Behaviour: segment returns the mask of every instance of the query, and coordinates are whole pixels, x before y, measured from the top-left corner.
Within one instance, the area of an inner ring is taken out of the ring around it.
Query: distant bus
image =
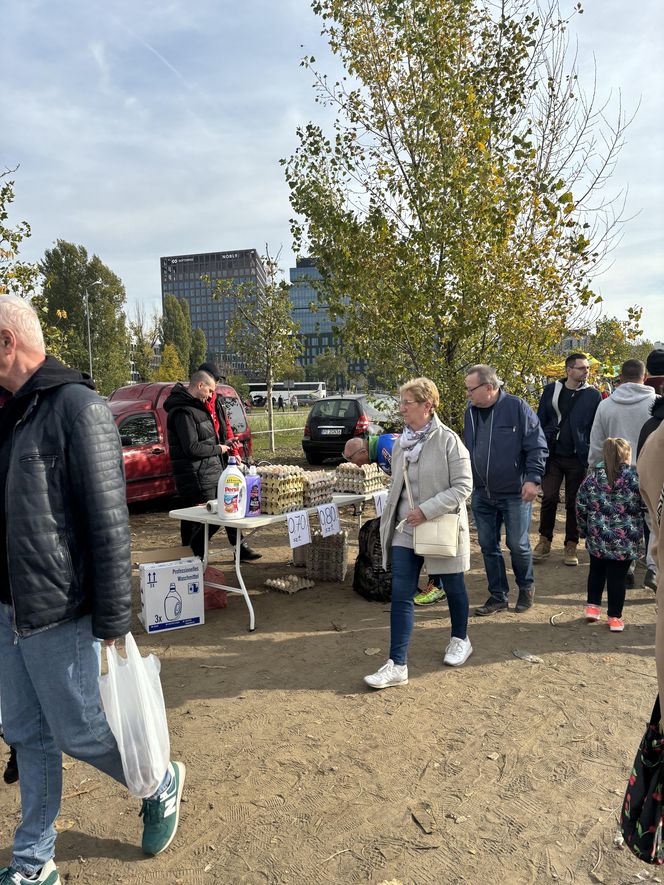
[[[280,395],[287,403],[294,395],[299,399],[321,399],[326,397],[326,383],[318,381],[297,381],[291,383],[287,386],[285,382],[274,382],[272,390],[272,394],[276,401]],[[267,397],[266,386],[264,382],[254,382],[248,384],[251,403],[258,406],[265,404]]]

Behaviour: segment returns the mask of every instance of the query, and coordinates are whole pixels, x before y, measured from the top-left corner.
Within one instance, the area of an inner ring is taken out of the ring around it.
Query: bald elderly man
[[[375,462],[385,474],[391,476],[391,467],[392,449],[395,441],[399,438],[399,434],[383,434],[370,436],[366,439],[361,437],[352,437],[346,444],[343,451],[344,459],[358,466]]]

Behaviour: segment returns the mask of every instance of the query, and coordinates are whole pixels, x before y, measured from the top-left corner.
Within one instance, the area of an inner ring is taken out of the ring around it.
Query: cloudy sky
[[[159,0],[108,0],[103,4],[72,0],[4,0],[0,9],[2,44],[0,106],[0,168],[18,167],[11,220],[28,219],[33,236],[23,255],[36,260],[58,237],[81,244],[101,257],[125,282],[130,307],[139,300],[150,306],[160,302],[159,257],[163,255],[247,248],[281,248],[285,270],[293,261],[288,222],[291,207],[279,160],[295,150],[295,127],[315,115],[310,75],[298,65],[303,52],[313,52],[324,64],[325,50],[308,0]],[[612,190],[626,189],[628,222],[610,268],[596,281],[607,314],[624,316],[627,306],[642,305],[646,337],[664,341],[664,98],[664,16],[661,0],[628,4],[621,0],[584,0],[584,12],[573,24],[585,80],[591,86],[595,63],[599,97],[620,96],[627,114],[639,108],[611,183]]]

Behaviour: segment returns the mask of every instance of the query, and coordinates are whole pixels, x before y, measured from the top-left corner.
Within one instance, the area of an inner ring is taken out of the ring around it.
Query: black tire
[[[323,463],[323,458],[320,454],[309,452],[305,452],[305,457],[308,464],[313,465],[319,465]]]

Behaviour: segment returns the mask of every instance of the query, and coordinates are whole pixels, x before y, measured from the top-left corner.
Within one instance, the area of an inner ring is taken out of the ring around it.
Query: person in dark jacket
[[[566,518],[564,552],[564,564],[570,566],[578,566],[577,547],[579,540],[575,503],[578,490],[587,472],[590,434],[596,410],[601,400],[601,393],[587,383],[590,367],[588,359],[584,353],[570,353],[565,360],[566,379],[558,380],[546,385],[540,400],[537,414],[546,438],[549,454],[542,482],[542,500],[539,530],[540,538],[533,552],[533,560],[538,563],[550,555],[561,486],[564,479]]]
[[[664,349],[655,349],[649,353],[646,362],[646,376],[644,384],[653,388],[658,396],[664,395]]]
[[[495,368],[485,365],[475,365],[467,371],[465,383],[469,404],[465,414],[464,432],[465,442],[471,456],[474,484],[472,508],[488,581],[489,597],[485,604],[475,610],[475,614],[484,616],[508,609],[509,588],[500,541],[501,525],[505,525],[506,544],[510,551],[512,566],[519,591],[515,611],[520,613],[531,607],[534,600],[534,578],[529,533],[533,501],[537,495],[544,471],[548,451],[544,434],[537,416],[522,398],[502,392]]]
[[[111,412],[95,391],[91,379],[45,355],[43,338],[37,315],[26,300],[13,296],[0,296],[0,384],[12,395],[2,408],[0,430],[0,690],[4,731],[7,741],[16,748],[20,771],[21,819],[15,835],[11,865],[0,870],[0,881],[20,885],[32,882],[54,885],[60,881],[53,859],[61,797],[63,752],[90,764],[126,786],[120,753],[101,706],[98,687],[100,639],[111,645],[129,630],[131,611],[131,572],[130,541],[121,445]],[[143,850],[156,855],[170,844],[176,832],[185,771],[182,763],[170,763],[156,794],[143,801]]]
[[[646,570],[642,586],[655,592],[657,591],[658,569],[653,550],[656,538],[656,531],[654,534],[650,516],[646,508],[644,529],[646,548]],[[651,416],[644,424],[639,435],[637,453],[637,459],[647,439],[660,425],[664,419],[664,396],[656,396],[651,409]],[[646,385],[650,379],[648,377],[645,381]],[[654,353],[664,353],[660,350]]]
[[[215,379],[206,371],[196,371],[191,376],[188,386],[177,383],[164,403],[164,408],[167,413],[167,430],[171,461],[177,492],[185,507],[200,504],[217,497],[217,485],[223,469],[222,459],[231,451],[229,444],[220,441],[211,416],[206,404],[215,390]],[[181,520],[181,543],[191,547],[195,555],[202,558],[204,554],[204,526],[200,523]],[[242,561],[259,559],[261,555],[243,542],[239,553]],[[228,539],[235,545],[237,528],[227,528]],[[219,526],[209,525],[209,539],[218,531]]]

